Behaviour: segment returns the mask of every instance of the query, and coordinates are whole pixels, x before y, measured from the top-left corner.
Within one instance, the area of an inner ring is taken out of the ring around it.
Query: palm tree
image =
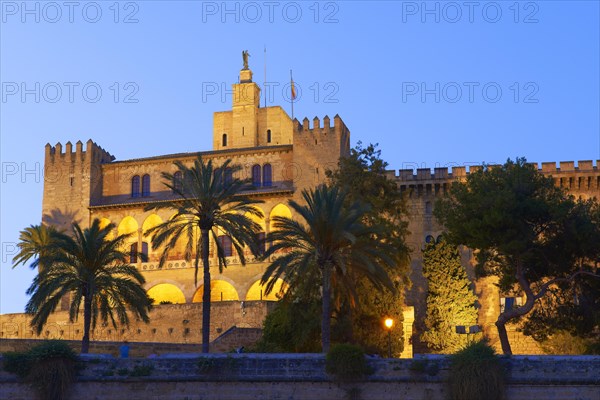
[[[288,203],[304,221],[300,222],[284,217],[274,217],[274,231],[269,233],[269,241],[273,243],[266,253],[265,259],[278,252],[284,253],[275,259],[267,268],[261,280],[266,286],[267,293],[272,290],[277,279],[284,277],[291,289],[306,285],[307,280],[319,274],[321,279],[322,313],[321,330],[322,352],[329,351],[332,290],[332,285],[338,292],[347,290],[352,296],[352,281],[359,276],[364,276],[371,281],[378,290],[389,289],[395,292],[395,288],[387,273],[385,268],[394,266],[395,249],[381,238],[383,233],[379,226],[365,224],[362,219],[369,208],[357,202],[345,206],[346,193],[335,187],[320,185],[314,190],[301,192],[307,205],[301,205],[292,200]]]
[[[167,209],[176,210],[175,215],[169,220],[149,230],[145,235],[151,235],[153,246],[157,248],[163,246],[163,250],[160,260],[160,266],[164,263],[180,239],[185,240],[185,260],[189,262],[194,257],[194,277],[196,286],[201,257],[203,270],[202,327],[202,351],[208,354],[210,335],[210,311],[211,299],[209,259],[209,237],[212,235],[217,251],[220,273],[227,265],[226,254],[222,245],[218,239],[219,232],[229,237],[242,265],[245,265],[244,246],[248,246],[254,255],[259,255],[259,249],[256,237],[261,227],[246,215],[251,214],[262,217],[262,212],[253,205],[263,202],[251,199],[241,193],[252,188],[250,182],[233,177],[233,173],[239,170],[240,166],[232,166],[230,159],[218,168],[213,168],[212,160],[205,161],[199,156],[190,168],[178,161],[174,163],[179,170],[174,174],[162,173],[165,184],[177,197],[177,201],[168,201],[149,206],[147,210]]]
[[[105,324],[110,320],[115,329],[118,322],[126,326],[129,324],[128,308],[138,318],[145,322],[149,322],[148,313],[151,307],[151,301],[143,288],[144,278],[135,268],[127,263],[128,254],[122,250],[129,235],[120,235],[113,239],[107,237],[115,227],[113,223],[101,228],[99,219],[94,219],[91,227],[83,229],[75,222],[72,226],[72,236],[56,232],[45,256],[39,258],[39,263],[43,266],[27,291],[31,298],[26,306],[26,312],[33,315],[31,325],[40,334],[49,316],[55,309],[64,295],[71,294],[69,317],[71,322],[76,321],[83,300],[84,331],[81,353],[88,353],[91,328],[95,327],[99,317]]]
[[[19,241],[17,245],[19,252],[13,259],[13,268],[20,264],[26,264],[34,256],[34,260],[30,265],[31,270],[40,267],[42,269],[44,265],[40,265],[40,261],[48,258],[53,243],[56,239],[56,233],[59,233],[54,227],[41,224],[39,225],[31,225],[20,232]]]

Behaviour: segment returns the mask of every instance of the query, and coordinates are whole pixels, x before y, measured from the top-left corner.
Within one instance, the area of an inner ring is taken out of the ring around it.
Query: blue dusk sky
[[[263,87],[265,59],[270,94],[266,105],[281,105],[290,113],[289,90],[290,68],[300,94],[293,107],[297,119],[340,115],[351,131],[351,142],[377,143],[392,169],[499,163],[522,155],[535,162],[600,159],[599,109],[599,3],[595,1],[478,1],[472,2],[416,1],[259,1],[255,2],[189,1],[109,1],[89,2],[1,1],[0,56],[1,106],[1,219],[0,313],[22,312],[27,300],[25,292],[35,274],[26,265],[10,269],[20,229],[41,222],[44,144],[92,139],[120,160],[164,154],[212,149],[212,112],[226,110],[231,106],[230,85],[238,81],[242,50],[248,50],[255,81]]]

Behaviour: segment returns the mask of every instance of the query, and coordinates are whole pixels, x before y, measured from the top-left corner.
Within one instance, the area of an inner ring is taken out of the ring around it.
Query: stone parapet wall
[[[419,360],[381,359],[370,359],[369,363],[374,372],[366,380],[343,383],[335,382],[325,371],[325,357],[320,354],[247,354],[213,355],[188,354],[184,356],[170,356],[148,359],[121,359],[97,357],[87,359],[71,394],[73,398],[106,399],[128,399],[136,398],[176,400],[193,399],[272,399],[276,398],[297,399],[346,399],[351,393],[358,399],[442,399],[446,397],[449,359],[443,356],[423,357]],[[507,370],[507,400],[534,399],[567,399],[596,400],[600,395],[600,356],[556,356],[522,357],[502,358]],[[0,375],[0,397],[17,400],[34,398],[30,388],[18,382],[15,376],[2,371]],[[141,370],[148,371],[147,376],[131,376]]]

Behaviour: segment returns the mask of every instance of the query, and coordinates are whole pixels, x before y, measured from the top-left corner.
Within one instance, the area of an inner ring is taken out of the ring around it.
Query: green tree
[[[450,196],[439,200],[434,212],[436,217],[447,228],[449,240],[455,244],[462,244],[478,251],[478,274],[498,276],[501,289],[507,291],[516,288],[525,294],[526,300],[522,307],[508,309],[500,314],[496,322],[503,353],[512,354],[505,324],[528,314],[534,307],[536,301],[544,297],[549,288],[562,284],[571,284],[578,275],[596,276],[593,264],[600,255],[600,226],[596,201],[577,201],[555,185],[551,177],[545,177],[523,158],[514,161],[508,160],[503,166],[487,167],[469,174],[465,182],[453,182]]]
[[[404,302],[404,290],[410,286],[409,273],[410,251],[405,242],[408,232],[406,199],[397,186],[395,180],[389,178],[388,165],[381,157],[381,151],[377,149],[377,145],[370,144],[364,148],[360,141],[355,148],[351,149],[349,156],[340,158],[336,171],[326,171],[331,183],[348,192],[346,203],[360,202],[369,206],[369,211],[364,214],[363,221],[368,225],[383,226],[379,237],[394,248],[394,264],[387,268],[387,273],[395,283],[396,291],[377,291],[366,278],[354,278],[356,304],[345,302],[338,311],[338,319],[342,326],[337,329],[341,340],[343,336],[342,327],[346,327],[350,331],[345,340],[360,344],[367,352],[388,355],[387,332],[382,326],[384,317],[389,317],[395,320],[395,327],[391,330],[393,341],[393,354],[398,354],[402,351],[403,337],[402,327]]]
[[[26,292],[32,296],[26,306],[26,312],[32,315],[31,325],[39,335],[49,316],[55,309],[65,295],[71,294],[69,317],[71,322],[76,321],[83,301],[84,331],[82,342],[82,353],[88,353],[90,338],[90,328],[95,327],[98,319],[106,323],[110,320],[114,327],[119,323],[127,326],[129,322],[128,310],[144,322],[149,322],[148,313],[151,307],[151,302],[143,287],[144,279],[137,269],[126,262],[128,254],[122,250],[128,235],[121,235],[113,239],[109,239],[109,234],[116,226],[110,224],[101,229],[99,219],[94,219],[91,226],[82,230],[78,223],[72,224],[72,236],[63,233],[53,232],[49,246],[45,247],[38,263],[43,266]]]
[[[333,330],[341,342],[351,342],[359,345],[369,354],[377,354],[383,357],[388,357],[388,329],[384,325],[385,318],[391,318],[394,322],[392,327],[389,331],[392,357],[399,357],[403,350],[404,339],[403,322],[403,310],[404,304],[402,292],[403,289],[399,281],[394,281],[395,291],[386,289],[378,290],[367,279],[360,279],[356,282],[357,302],[355,308],[345,307],[338,313],[336,326]],[[344,332],[350,332],[350,335],[344,336]]]
[[[315,301],[301,301],[291,300],[291,296],[285,296],[282,300],[278,301],[273,310],[269,312],[263,324],[263,333],[260,341],[258,342],[256,350],[262,352],[303,353],[319,352],[320,348],[320,323],[319,314],[321,307],[319,303]]]
[[[378,291],[385,287],[394,290],[394,286],[387,274],[385,266],[390,267],[394,264],[394,248],[379,238],[381,226],[367,226],[362,219],[369,208],[357,202],[346,206],[346,193],[338,188],[321,185],[314,190],[301,192],[307,205],[301,205],[294,201],[288,203],[301,219],[300,221],[282,217],[274,217],[274,231],[269,234],[269,241],[274,244],[266,251],[265,258],[282,252],[267,268],[261,280],[268,292],[272,290],[278,278],[284,277],[290,286],[290,290],[296,290],[307,282],[315,282],[314,277],[319,276],[321,280],[320,297],[322,303],[321,332],[322,352],[328,352],[330,343],[331,313],[331,303],[334,294],[341,296],[352,295],[352,278],[366,276]]]
[[[175,215],[169,220],[149,230],[146,234],[151,236],[154,248],[164,247],[159,264],[163,265],[179,240],[185,240],[185,258],[187,262],[194,258],[194,276],[196,285],[201,259],[203,272],[202,339],[202,351],[208,354],[210,338],[210,311],[211,301],[209,257],[209,239],[212,234],[217,251],[220,272],[228,264],[223,246],[218,239],[219,232],[229,237],[242,265],[245,265],[244,246],[248,246],[254,255],[259,255],[259,247],[256,236],[262,228],[246,214],[262,217],[262,212],[254,206],[262,201],[250,198],[242,193],[252,189],[252,185],[246,180],[241,180],[233,175],[242,168],[232,165],[230,160],[225,161],[219,168],[214,168],[212,160],[205,161],[199,156],[190,168],[180,161],[175,162],[179,174],[163,173],[164,183],[173,193],[176,200],[161,202],[147,207],[146,210],[170,209],[176,211]]]
[[[427,244],[423,252],[423,273],[428,282],[427,307],[425,322],[427,330],[422,334],[421,338],[432,351],[439,353],[454,353],[467,344],[465,336],[456,333],[455,326],[460,325],[468,327],[476,324],[478,314],[474,304],[477,298],[473,292],[471,282],[468,277],[465,269],[462,265],[460,254],[456,246],[451,245],[442,240],[438,243],[432,242]]]

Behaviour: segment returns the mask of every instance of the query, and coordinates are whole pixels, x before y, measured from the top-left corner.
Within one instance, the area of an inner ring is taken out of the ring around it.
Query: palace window
[[[263,165],[263,186],[266,187],[271,187],[272,185],[272,168],[270,164],[267,164]]]
[[[225,257],[229,257],[232,256],[232,241],[230,237],[226,235],[222,235],[217,238],[219,245]]]
[[[426,201],[425,204],[425,214],[427,215],[431,215],[432,213],[432,203],[430,201]]]
[[[148,242],[142,242],[141,260],[142,262],[146,262],[150,259],[148,259],[149,251],[149,247]]]
[[[252,167],[252,184],[256,187],[260,187],[261,185],[261,166],[257,164]]]
[[[225,168],[224,178],[224,182],[223,182],[226,187],[231,185],[233,182],[233,173],[231,168],[227,168],[226,170]]]
[[[150,194],[150,175],[146,174],[142,177],[142,197],[148,197]]]
[[[130,263],[132,263],[130,264],[137,263],[137,258],[138,252],[137,247],[137,243],[134,243],[130,245],[130,249],[129,253]]]
[[[266,237],[265,232],[260,232],[255,235],[255,239],[258,245],[258,250],[259,248],[258,255],[260,256],[264,255],[264,254],[266,250]]]
[[[181,192],[183,188],[182,173],[178,171],[174,173],[173,178],[173,188],[172,190],[174,194],[177,191]]]
[[[131,197],[136,198],[140,196],[140,178],[138,175],[134,175],[131,181]]]
[[[517,308],[523,305],[523,298],[521,297],[501,297],[500,300],[500,312],[508,311],[512,309]]]
[[[222,136],[222,146],[225,147],[227,146],[227,135],[225,132]]]
[[[272,137],[270,128],[268,131],[267,129],[267,143],[271,143]]]

